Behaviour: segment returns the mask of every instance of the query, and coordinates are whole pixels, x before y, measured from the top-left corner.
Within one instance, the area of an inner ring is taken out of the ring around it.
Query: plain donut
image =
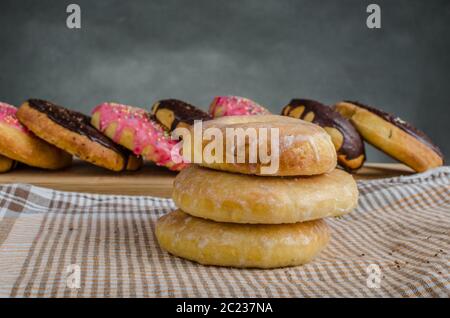
[[[322,218],[339,216],[349,213],[356,207],[358,199],[358,191],[356,183],[350,174],[338,169],[320,176],[304,177],[260,177],[223,172],[195,166],[191,166],[179,173],[174,182],[172,197],[176,205],[185,212],[195,216],[222,222],[265,224],[294,223]]]
[[[276,115],[257,115],[253,116],[227,116],[207,121],[202,123],[203,132],[209,128],[219,128],[225,138],[227,128],[243,129],[254,128],[258,131],[259,127],[268,129],[275,128],[279,130],[279,168],[276,173],[269,175],[274,176],[304,176],[321,174],[332,171],[336,167],[337,161],[335,148],[330,137],[325,130],[317,125],[298,119]],[[209,163],[202,158],[201,166],[207,167],[219,170],[248,174],[262,175],[261,169],[264,165],[258,156],[256,164],[247,162],[243,163],[226,163],[226,139],[223,142],[223,157],[220,163],[215,162]],[[211,142],[208,140],[202,140],[202,145],[201,149],[194,148],[194,140],[196,136],[192,133],[196,130],[191,128],[191,139],[192,159],[195,159],[195,153],[197,153],[197,157],[203,157],[204,148]],[[246,137],[245,153],[249,152],[249,143]],[[201,156],[198,155],[198,151],[202,151]],[[266,141],[270,143],[270,138]],[[270,150],[270,145],[266,146]]]
[[[156,223],[156,236],[161,247],[165,250],[174,255],[206,265],[228,266],[246,268],[271,268],[300,265],[310,261],[325,247],[329,240],[329,230],[325,221],[319,220],[292,224],[270,225],[248,225],[228,223],[221,223],[191,216],[179,210],[177,210],[161,217]]]

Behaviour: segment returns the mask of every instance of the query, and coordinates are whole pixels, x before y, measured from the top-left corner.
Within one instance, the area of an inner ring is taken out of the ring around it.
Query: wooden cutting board
[[[17,183],[25,183],[58,190],[91,193],[123,195],[142,195],[164,197],[171,197],[172,185],[176,173],[163,168],[148,164],[138,171],[118,173],[108,171],[80,161],[75,161],[71,167],[60,171],[46,171],[22,166],[13,171],[8,173],[0,174],[0,184]],[[402,175],[408,175],[414,172],[411,169],[401,164],[390,164],[368,163],[355,174],[356,179],[371,179],[391,177]]]

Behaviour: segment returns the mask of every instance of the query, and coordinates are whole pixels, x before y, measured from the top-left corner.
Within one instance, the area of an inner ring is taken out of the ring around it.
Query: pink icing
[[[146,155],[146,159],[154,162],[158,165],[167,167],[172,170],[180,170],[186,166],[182,161],[182,157],[178,151],[174,151],[177,161],[182,163],[175,163],[172,159],[172,151],[179,141],[171,140],[169,135],[160,125],[149,118],[147,112],[143,109],[126,105],[113,103],[103,103],[94,108],[91,114],[100,113],[100,131],[104,132],[110,124],[115,123],[117,124],[116,132],[112,139],[117,143],[121,138],[122,134],[125,129],[133,131],[134,137],[134,148],[132,151],[137,155],[141,155],[144,149],[150,145],[153,150]]]
[[[209,110],[210,114],[214,117],[227,116],[248,115],[269,114],[271,113],[268,110],[262,106],[251,100],[246,98],[235,96],[219,96],[214,98]]]
[[[13,106],[6,103],[0,102],[0,122],[1,122],[18,129],[24,132],[28,132],[27,128],[20,123],[16,116],[17,110],[17,108]]]

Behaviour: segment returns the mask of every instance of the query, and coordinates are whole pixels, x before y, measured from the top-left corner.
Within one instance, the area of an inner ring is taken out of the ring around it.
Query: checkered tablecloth
[[[158,217],[174,209],[172,200],[149,197],[113,196],[61,192],[20,184],[0,186],[0,296],[5,297],[317,297],[390,296],[397,297],[450,297],[449,257],[450,249],[450,167],[443,167],[424,174],[381,180],[359,182],[360,196],[359,207],[352,213],[341,218],[327,219],[332,231],[331,243],[314,262],[303,266],[269,270],[221,268],[201,265],[172,256],[160,249],[154,235],[155,223]]]

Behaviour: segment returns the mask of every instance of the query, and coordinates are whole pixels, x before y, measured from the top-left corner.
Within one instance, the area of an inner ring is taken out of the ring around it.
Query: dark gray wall
[[[115,101],[147,107],[159,99],[171,97],[182,99],[205,108],[215,95],[231,94],[249,97],[277,112],[293,97],[307,97],[330,103],[345,99],[355,99],[374,105],[401,116],[425,131],[438,143],[448,157],[450,149],[447,139],[449,135],[450,79],[450,1],[385,1],[337,0],[317,1],[283,0],[200,0],[119,1],[1,0],[0,8],[0,100],[18,105],[29,96],[43,98],[86,112],[101,101]],[[82,30],[67,30],[65,8],[70,3],[78,3],[82,9]],[[366,27],[366,6],[373,1],[382,7],[382,30],[371,30]],[[371,148],[368,155],[372,161],[387,159]]]

